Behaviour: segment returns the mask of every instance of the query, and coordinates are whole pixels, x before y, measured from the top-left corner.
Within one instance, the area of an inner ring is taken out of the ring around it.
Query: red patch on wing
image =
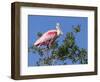
[[[56,32],[48,32],[49,35],[56,35],[58,33]]]

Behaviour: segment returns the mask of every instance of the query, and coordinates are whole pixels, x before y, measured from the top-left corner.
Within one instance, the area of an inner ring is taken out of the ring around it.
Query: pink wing
[[[57,35],[57,31],[55,30],[51,30],[47,32],[42,35],[34,44],[34,45],[38,45],[46,42],[50,40],[55,38]]]

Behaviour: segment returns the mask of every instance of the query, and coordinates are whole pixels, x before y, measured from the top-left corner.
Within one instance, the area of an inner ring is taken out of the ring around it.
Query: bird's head
[[[63,33],[60,28],[60,23],[56,23],[57,35],[57,36],[62,35],[63,35]]]

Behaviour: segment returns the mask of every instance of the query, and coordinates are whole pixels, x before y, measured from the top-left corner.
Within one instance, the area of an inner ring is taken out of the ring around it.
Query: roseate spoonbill
[[[60,24],[58,23],[56,23],[56,29],[54,30],[50,30],[44,33],[34,44],[34,46],[40,47],[40,46],[44,45],[48,47],[52,46],[52,45],[57,38],[61,35],[63,34],[63,33],[60,28]]]

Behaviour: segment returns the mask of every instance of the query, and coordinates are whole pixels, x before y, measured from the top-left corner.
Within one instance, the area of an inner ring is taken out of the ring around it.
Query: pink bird
[[[59,36],[63,34],[63,33],[60,28],[60,24],[58,22],[56,25],[56,29],[54,30],[50,30],[44,33],[34,44],[34,46],[40,47],[40,46],[44,45],[50,47]]]

